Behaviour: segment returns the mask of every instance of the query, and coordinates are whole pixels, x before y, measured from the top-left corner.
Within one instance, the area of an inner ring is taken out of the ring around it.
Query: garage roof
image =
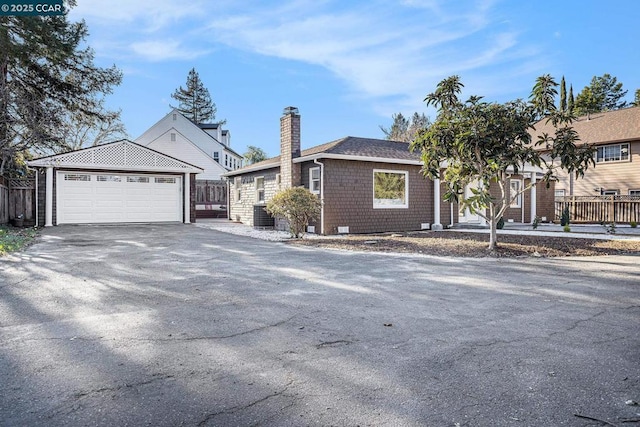
[[[204,170],[198,167],[128,140],[121,140],[88,148],[40,158],[27,162],[29,166],[40,167],[70,168],[131,171],[147,171],[193,173],[200,173]]]

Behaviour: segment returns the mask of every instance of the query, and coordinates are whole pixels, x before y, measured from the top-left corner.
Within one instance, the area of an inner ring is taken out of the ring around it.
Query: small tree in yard
[[[489,251],[494,251],[497,246],[497,223],[514,200],[524,192],[531,188],[531,184],[515,192],[509,185],[510,176],[519,174],[526,165],[540,167],[545,173],[541,181],[548,182],[559,168],[581,177],[589,165],[594,163],[593,149],[587,146],[577,147],[578,136],[571,126],[572,116],[568,111],[558,111],[555,106],[556,83],[550,75],[538,77],[528,103],[520,100],[501,104],[484,102],[481,97],[472,96],[465,102],[461,102],[458,97],[463,86],[458,76],[449,77],[438,84],[436,91],[425,98],[427,105],[435,105],[438,109],[437,119],[429,128],[421,132],[411,146],[411,150],[422,150],[423,173],[432,179],[440,178],[441,168],[445,169],[444,180],[448,187],[444,197],[447,201],[454,202],[487,220],[490,227]],[[529,132],[542,117],[550,121],[555,129],[555,135],[543,134],[538,141],[532,142]],[[467,185],[475,181],[479,182],[479,187],[471,189],[473,195],[464,199],[459,197]],[[493,197],[490,192],[490,185],[498,186],[499,196]],[[541,147],[545,152],[538,151],[534,147]]]
[[[321,207],[321,203],[318,197],[303,187],[295,187],[280,191],[268,202],[266,208],[268,213],[273,216],[279,216],[288,220],[292,237],[299,238],[304,234],[306,228],[310,221],[317,219],[320,213]]]

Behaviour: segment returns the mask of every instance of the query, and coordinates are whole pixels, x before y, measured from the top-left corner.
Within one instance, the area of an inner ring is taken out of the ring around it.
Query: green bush
[[[505,224],[504,218],[502,216],[498,221],[496,225],[496,228],[499,229],[503,229]]]
[[[317,219],[320,214],[321,207],[321,203],[317,196],[313,194],[308,190],[302,187],[295,187],[279,191],[267,204],[266,209],[269,214],[275,217],[277,216],[285,218],[289,223],[290,232],[293,237],[298,238],[303,235],[310,221]]]
[[[570,226],[569,224],[565,224],[563,228],[564,232],[570,232],[571,230]]]
[[[541,222],[542,220],[540,216],[536,216],[533,221],[532,226],[534,230],[536,230]]]
[[[637,222],[635,221],[631,221],[630,224],[631,228],[637,228]]]

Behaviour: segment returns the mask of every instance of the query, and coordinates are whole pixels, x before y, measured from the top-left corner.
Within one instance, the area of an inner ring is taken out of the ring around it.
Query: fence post
[[[615,213],[615,204],[614,206],[615,200],[614,202],[615,196],[613,195],[610,196],[609,210],[608,214],[609,218],[609,222],[616,222]]]

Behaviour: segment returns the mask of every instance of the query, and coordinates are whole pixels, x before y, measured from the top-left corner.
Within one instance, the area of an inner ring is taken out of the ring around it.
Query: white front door
[[[58,224],[104,223],[149,222],[165,222],[182,221],[182,181],[180,176],[165,175],[122,174],[111,172],[92,172],[58,171],[56,182],[56,215]]]
[[[486,221],[477,214],[473,213],[472,214],[468,208],[462,209],[462,207],[459,211],[459,223],[478,224],[485,224]],[[478,188],[479,184],[476,180],[466,186],[464,189],[464,193],[461,197],[461,200],[473,196],[471,188]]]

